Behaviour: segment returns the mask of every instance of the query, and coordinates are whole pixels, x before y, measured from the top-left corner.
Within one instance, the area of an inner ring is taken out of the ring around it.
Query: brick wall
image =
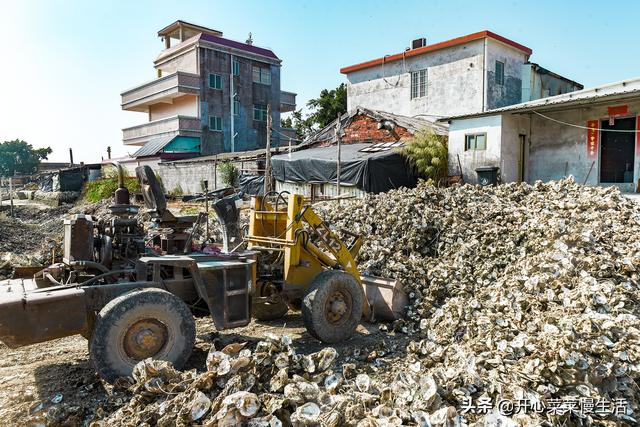
[[[357,115],[347,127],[343,129],[344,133],[342,137],[342,143],[385,142],[394,142],[403,139],[409,138],[413,136],[408,130],[397,125],[393,130],[383,129],[379,128],[380,123],[371,117],[363,115]],[[323,146],[330,145],[330,143],[322,143],[318,146]]]

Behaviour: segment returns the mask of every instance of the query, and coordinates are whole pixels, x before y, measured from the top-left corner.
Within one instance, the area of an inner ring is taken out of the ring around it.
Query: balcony
[[[280,112],[283,113],[294,111],[296,107],[296,94],[291,92],[281,91],[281,101]]]
[[[161,135],[169,135],[167,134],[186,136],[200,137],[201,133],[201,128],[200,119],[196,117],[186,116],[174,116],[153,121],[143,124],[123,129],[123,141],[125,145],[143,145],[152,138]]]
[[[136,87],[121,93],[121,104],[123,110],[144,112],[148,111],[150,105],[161,103],[172,103],[173,99],[187,94],[198,95],[200,91],[200,79],[198,75],[179,71],[173,73]]]

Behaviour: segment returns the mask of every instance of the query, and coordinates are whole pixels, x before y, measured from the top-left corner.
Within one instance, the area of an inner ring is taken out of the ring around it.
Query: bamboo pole
[[[340,183],[341,173],[341,143],[340,126],[341,128],[340,119],[341,116],[339,112],[337,115],[337,119],[336,123],[335,132],[337,143],[337,152],[336,173],[336,177],[337,195],[339,198],[341,191]]]

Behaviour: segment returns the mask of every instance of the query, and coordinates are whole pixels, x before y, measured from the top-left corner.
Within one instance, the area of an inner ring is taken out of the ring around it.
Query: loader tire
[[[316,338],[327,343],[336,343],[349,339],[353,334],[362,317],[364,300],[364,293],[358,281],[351,275],[343,271],[329,270],[321,273],[313,280],[302,302],[301,310],[304,323],[309,333]]]
[[[112,300],[98,313],[90,340],[90,357],[95,369],[102,378],[109,382],[114,382],[118,377],[130,376],[135,365],[141,360],[149,358],[170,361],[178,370],[183,366],[191,354],[195,341],[196,331],[194,318],[187,305],[180,299],[169,292],[159,289],[147,288],[131,291]]]
[[[281,318],[285,316],[289,308],[285,301],[280,301],[275,303],[265,302],[254,302],[252,305],[252,316],[256,319],[261,321],[265,321],[276,320]]]

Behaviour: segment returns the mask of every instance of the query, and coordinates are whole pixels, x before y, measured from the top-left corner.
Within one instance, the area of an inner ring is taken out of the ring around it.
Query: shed
[[[417,176],[409,166],[406,159],[398,150],[404,145],[400,142],[389,142],[376,144],[362,143],[348,144],[341,147],[340,175],[341,191],[343,186],[365,192],[378,193],[401,187],[414,187],[417,182]],[[273,156],[271,160],[272,164],[273,174],[277,182],[277,188],[282,189],[288,188],[305,194],[310,192],[286,186],[288,184],[311,184],[320,186],[321,193],[326,194],[324,186],[335,186],[337,179],[337,147],[333,146],[312,148],[292,153]]]

